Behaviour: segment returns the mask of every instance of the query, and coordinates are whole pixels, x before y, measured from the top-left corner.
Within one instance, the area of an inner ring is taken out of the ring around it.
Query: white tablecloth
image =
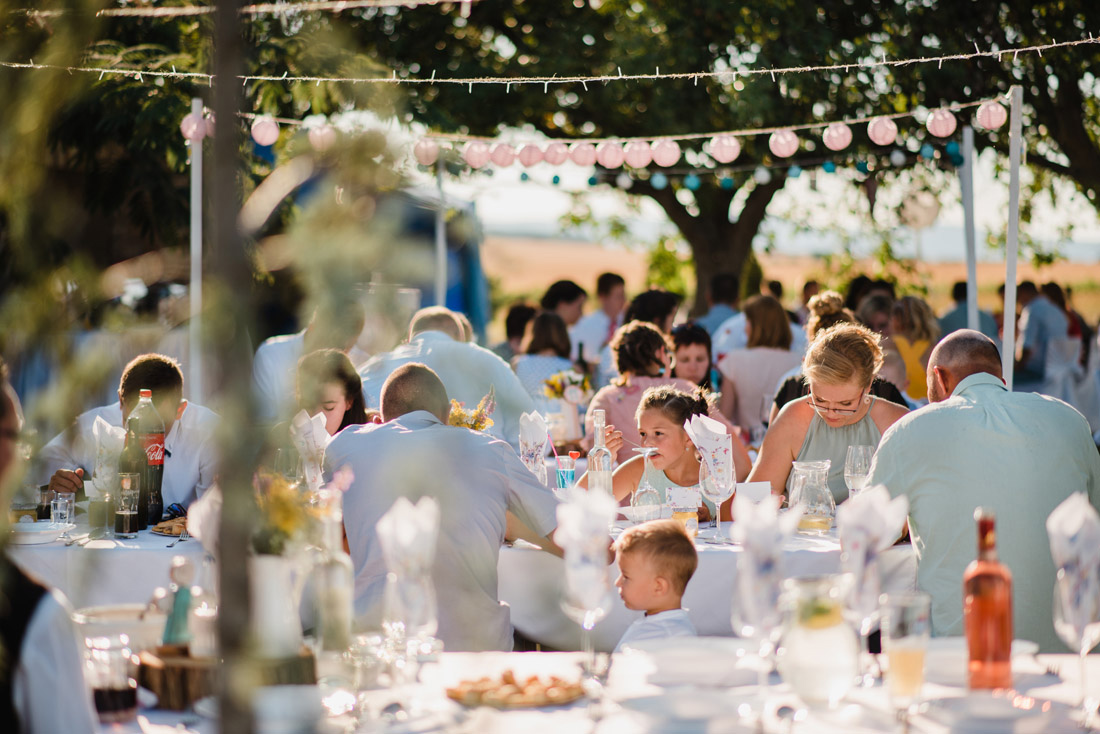
[[[199,541],[193,539],[176,544],[173,548],[167,548],[174,538],[154,535],[147,530],[139,532],[137,538],[129,540],[105,538],[91,541],[83,545],[66,546],[60,541],[39,545],[8,545],[8,556],[25,571],[64,593],[76,609],[84,606],[148,602],[157,587],[168,587],[171,561],[176,554],[190,556],[198,572],[205,551]],[[88,533],[86,516],[80,516],[82,523],[70,534],[76,538],[85,537]]]
[[[539,550],[519,546],[502,548],[498,563],[498,598],[510,605],[512,625],[530,639],[558,650],[580,650],[581,644],[579,627],[561,611],[563,567],[561,559]],[[713,545],[696,542],[700,562],[682,601],[699,634],[706,636],[732,636],[733,632],[730,617],[737,558],[742,551],[735,545]],[[795,535],[784,550],[784,575],[805,576],[834,573],[840,569],[840,546],[835,537]],[[910,545],[902,545],[888,550],[880,559],[884,591],[914,590],[916,581],[916,559]],[[612,589],[613,604],[608,616],[595,627],[592,634],[596,650],[612,651],[628,626],[643,613],[626,610],[616,590]],[[608,570],[612,585],[617,575],[617,566],[611,565]],[[713,534],[713,529],[703,529],[701,537]]]

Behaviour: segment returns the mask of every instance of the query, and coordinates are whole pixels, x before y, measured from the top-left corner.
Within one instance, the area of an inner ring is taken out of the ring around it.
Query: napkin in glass
[[[778,621],[779,597],[784,576],[782,566],[784,545],[797,530],[803,511],[801,507],[794,507],[780,514],[779,508],[782,498],[773,494],[758,503],[738,492],[733,501],[733,522],[730,531],[731,538],[742,546],[743,552],[738,556],[735,589],[735,603],[739,609],[742,620],[765,626],[764,620]]]
[[[606,608],[610,601],[610,588],[608,574],[609,527],[618,513],[618,506],[613,497],[599,492],[590,492],[574,487],[564,493],[565,500],[557,508],[558,526],[553,539],[564,550],[566,604],[576,609],[588,612]]]
[[[1057,587],[1064,614],[1076,630],[1083,630],[1090,621],[1091,602],[1100,594],[1100,516],[1083,492],[1070,495],[1047,518],[1046,525],[1053,561],[1061,576]]]
[[[853,582],[849,606],[852,611],[862,615],[861,619],[870,620],[877,609],[881,586],[877,563],[879,554],[891,546],[902,534],[908,514],[908,500],[904,495],[891,499],[885,486],[878,485],[865,489],[839,506],[837,510],[837,526],[842,552],[842,569],[852,574]]]
[[[97,416],[93,424],[92,432],[96,449],[95,456],[95,462],[91,484],[85,487],[94,489],[95,496],[89,495],[89,499],[95,499],[102,493],[111,491],[116,483],[119,458],[124,448],[126,432],[123,428],[113,426],[101,417]]]
[[[300,410],[292,419],[289,432],[294,446],[298,451],[302,461],[303,471],[308,489],[312,491],[320,490],[323,480],[322,469],[325,450],[331,438],[327,432],[323,413],[319,413],[311,418],[305,410]]]
[[[699,452],[702,459],[705,463],[709,474],[719,487],[732,487],[735,481],[732,447],[732,439],[722,423],[705,415],[694,415],[682,426]]]
[[[546,448],[548,437],[548,427],[546,419],[539,413],[535,412],[524,413],[520,417],[520,429],[519,433],[520,451],[520,458],[524,464],[544,485],[548,483],[548,473],[545,462]]]
[[[431,568],[434,560],[439,529],[440,513],[438,502],[430,497],[423,497],[415,504],[401,496],[375,526],[388,571],[383,606],[383,625],[389,638],[395,642],[418,638],[423,639],[434,635],[438,625],[437,607]]]

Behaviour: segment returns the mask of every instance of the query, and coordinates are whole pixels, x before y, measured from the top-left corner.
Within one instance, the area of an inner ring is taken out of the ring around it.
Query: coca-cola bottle
[[[969,652],[969,689],[1012,688],[1011,651],[1013,635],[1012,580],[1010,570],[997,559],[994,514],[985,508],[978,508],[974,514],[978,531],[978,558],[967,566],[964,576],[963,603],[964,623]]]
[[[146,508],[143,512],[139,507],[139,523],[141,528],[161,522],[164,511],[162,485],[164,466],[164,444],[165,436],[164,423],[152,402],[152,392],[143,388],[140,392],[140,401],[130,416],[137,419],[137,435],[146,457],[141,486],[141,494],[146,500]]]
[[[146,460],[145,454],[138,437],[138,422],[132,413],[127,422],[127,435],[124,449],[120,455],[118,471],[123,483],[120,487],[119,501],[121,501],[122,491],[132,489],[124,475],[137,474],[137,487],[139,495],[137,514],[133,519],[128,513],[116,512],[116,533],[132,533],[145,528],[145,520],[147,519],[148,497],[143,486]]]

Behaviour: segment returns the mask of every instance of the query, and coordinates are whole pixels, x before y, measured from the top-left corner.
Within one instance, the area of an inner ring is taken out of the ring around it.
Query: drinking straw
[[[556,449],[554,445],[552,436],[548,430],[547,432],[547,436],[557,465],[559,470],[563,470],[560,462],[560,458],[556,451]]]

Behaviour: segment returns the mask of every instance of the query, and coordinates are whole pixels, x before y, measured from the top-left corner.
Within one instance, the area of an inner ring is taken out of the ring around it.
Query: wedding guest
[[[513,367],[518,378],[534,402],[539,405],[546,403],[545,381],[555,374],[573,369],[573,364],[569,357],[570,349],[569,333],[563,320],[556,313],[545,311],[538,314],[531,323],[522,354],[513,359]]]
[[[575,360],[579,357],[590,364],[598,361],[601,351],[610,341],[615,331],[623,322],[623,310],[626,303],[625,282],[621,275],[605,271],[598,277],[596,291],[598,306],[596,310],[584,316],[570,328],[569,334],[572,344],[571,359]],[[583,346],[583,354],[579,351]]]
[[[768,419],[776,388],[782,375],[799,364],[800,355],[791,351],[791,324],[779,301],[771,296],[754,296],[745,305],[744,312],[748,337],[746,348],[730,351],[717,365],[722,375],[720,408],[722,413],[735,424],[748,430],[761,425]]]
[[[462,341],[470,343],[476,343],[476,335],[472,324],[469,319],[463,312],[453,311],[454,316],[457,318],[462,328]]]
[[[766,284],[767,293],[771,295],[782,305],[784,294],[784,289],[782,283],[777,280],[769,280]],[[790,321],[794,324],[802,325],[796,312],[784,309]]]
[[[967,327],[968,321],[967,305],[968,297],[968,285],[966,281],[958,281],[953,284],[952,293],[953,307],[943,314],[939,319],[941,334],[945,335]],[[995,341],[998,337],[998,329],[994,317],[988,311],[978,310],[978,330]]]
[[[306,354],[299,361],[297,379],[297,403],[300,409],[305,410],[312,416],[322,413],[325,417],[327,433],[334,435],[348,426],[368,423],[361,379],[347,355],[337,349],[324,349]]]
[[[1039,389],[1045,376],[1048,347],[1053,339],[1065,339],[1069,330],[1069,322],[1064,312],[1042,294],[1032,281],[1024,281],[1017,287],[1017,299],[1022,309],[1019,321],[1019,340],[1017,345],[1013,389],[1018,392],[1031,392]]]
[[[748,348],[749,335],[747,323],[748,317],[744,310],[723,322],[712,334],[712,346],[715,362],[719,363],[732,351]],[[804,352],[808,343],[805,331],[800,324],[789,321],[787,325],[790,333],[790,339],[788,349],[800,357]],[[761,297],[756,295],[751,301]]]
[[[674,327],[671,332],[674,349],[674,361],[673,376],[693,383],[710,391],[719,383],[719,375],[713,364],[711,350],[711,339],[706,329],[694,322],[687,322]]]
[[[493,415],[494,424],[489,430],[492,435],[504,439],[518,449],[519,418],[522,413],[534,410],[534,404],[510,366],[491,351],[463,340],[463,329],[450,309],[435,306],[422,309],[414,314],[409,327],[409,341],[388,353],[376,356],[359,369],[368,405],[378,405],[386,378],[399,366],[412,362],[424,363],[434,370],[446,386],[450,396],[472,409],[491,389],[495,391],[496,411]]]
[[[527,326],[537,313],[537,309],[526,302],[519,302],[510,307],[505,318],[505,340],[491,347],[491,350],[509,364],[515,356],[521,352],[521,345],[526,333]]]
[[[693,542],[688,538],[681,523],[675,520],[657,520],[629,528],[615,542],[616,560],[620,572],[615,584],[627,609],[644,611],[645,615],[631,624],[621,638],[614,652],[619,652],[640,641],[696,636],[697,632],[682,604],[682,597],[697,567],[698,559]]]
[[[928,357],[932,348],[940,337],[939,324],[930,306],[923,299],[913,296],[904,296],[893,304],[891,315],[890,335],[884,342],[884,349],[897,352],[904,362],[909,383],[909,395],[918,402],[926,402],[927,388],[924,379]]]
[[[906,408],[871,395],[870,390],[873,379],[881,366],[883,357],[878,335],[866,328],[855,324],[840,324],[817,334],[803,361],[803,372],[809,387],[809,395],[788,403],[768,428],[758,459],[747,480],[771,482],[773,494],[782,494],[787,490],[793,462],[829,459],[831,463],[828,483],[837,504],[847,499],[848,490],[843,477],[847,448],[851,445],[878,445],[882,433],[907,412]]]
[[[352,428],[337,435],[326,449],[326,473],[347,465],[355,478],[344,496],[344,523],[355,572],[355,610],[361,621],[376,628],[381,624],[387,570],[375,528],[378,521],[400,496],[415,502],[428,495],[439,502],[440,526],[432,573],[439,605],[437,635],[449,651],[511,650],[512,636],[508,607],[497,600],[497,558],[507,533],[508,513],[534,532],[542,549],[561,554],[550,538],[556,527],[556,499],[523,464],[510,446],[483,433],[446,425],[451,403],[443,383],[433,370],[422,364],[408,363],[398,367],[387,377],[380,393],[384,424]]]
[[[796,313],[799,323],[805,326],[810,316],[809,307],[810,300],[820,292],[820,284],[815,280],[811,279],[806,281],[802,289],[802,304]]]
[[[670,333],[681,299],[678,295],[659,288],[652,288],[637,295],[628,306],[624,318],[624,324],[636,321],[648,323],[665,335]],[[619,376],[612,347],[610,343],[601,351],[596,384],[600,388],[610,384]]]
[[[998,558],[1012,572],[1015,637],[1036,641],[1045,653],[1065,650],[1053,628],[1051,602],[1056,574],[1044,521],[1057,505],[1074,492],[1086,492],[1093,506],[1100,507],[1100,460],[1087,422],[1077,411],[1059,400],[1033,393],[1010,393],[1002,378],[1000,354],[994,342],[980,332],[963,329],[949,334],[934,349],[928,362],[927,381],[931,404],[898,420],[884,435],[871,467],[870,484],[884,484],[893,496],[905,495],[909,501],[909,529],[918,560],[918,586],[932,597],[932,633],[938,636],[963,635],[962,577],[976,553],[974,511],[978,506],[992,509],[996,516]]]
[[[83,675],[83,663],[71,619],[72,609],[62,593],[46,587],[25,573],[4,552],[0,554],[0,643],[4,652],[0,659],[0,720],[18,734],[54,734],[58,732],[99,732],[90,694]],[[22,428],[22,415],[18,399],[8,383],[6,366],[0,360],[0,506],[8,507],[23,467],[18,465],[16,445]]]
[[[127,419],[138,403],[141,389],[151,389],[153,404],[164,424],[164,466],[162,491],[165,507],[175,503],[187,507],[213,483],[219,458],[215,434],[220,420],[212,410],[183,399],[183,376],[177,361],[160,354],[144,354],[132,360],[125,368],[118,389],[118,402],[81,413],[72,427],[54,437],[43,448],[38,456],[37,481],[59,492],[79,492],[95,468],[96,448],[93,427],[98,416],[114,427],[125,429]]]
[[[558,280],[549,287],[540,300],[541,309],[555,312],[565,321],[566,325],[571,327],[580,320],[587,297],[587,293],[578,285],[570,280]]]
[[[739,313],[737,307],[740,291],[740,279],[733,273],[718,273],[711,277],[707,293],[708,311],[704,316],[696,319],[696,323],[706,329],[709,335],[713,337],[718,328],[726,321]]]
[[[262,422],[270,424],[289,417],[294,408],[294,388],[298,361],[302,355],[319,349],[334,348],[347,353],[354,366],[367,361],[368,355],[355,346],[365,324],[365,309],[356,301],[339,306],[323,305],[316,310],[306,328],[298,333],[272,337],[264,341],[258,348],[253,359],[252,377],[253,391],[257,405],[257,417]]]
[[[890,336],[890,327],[892,316],[893,298],[882,292],[869,292],[860,302],[855,311],[855,315],[860,323],[881,336],[886,337]]]

